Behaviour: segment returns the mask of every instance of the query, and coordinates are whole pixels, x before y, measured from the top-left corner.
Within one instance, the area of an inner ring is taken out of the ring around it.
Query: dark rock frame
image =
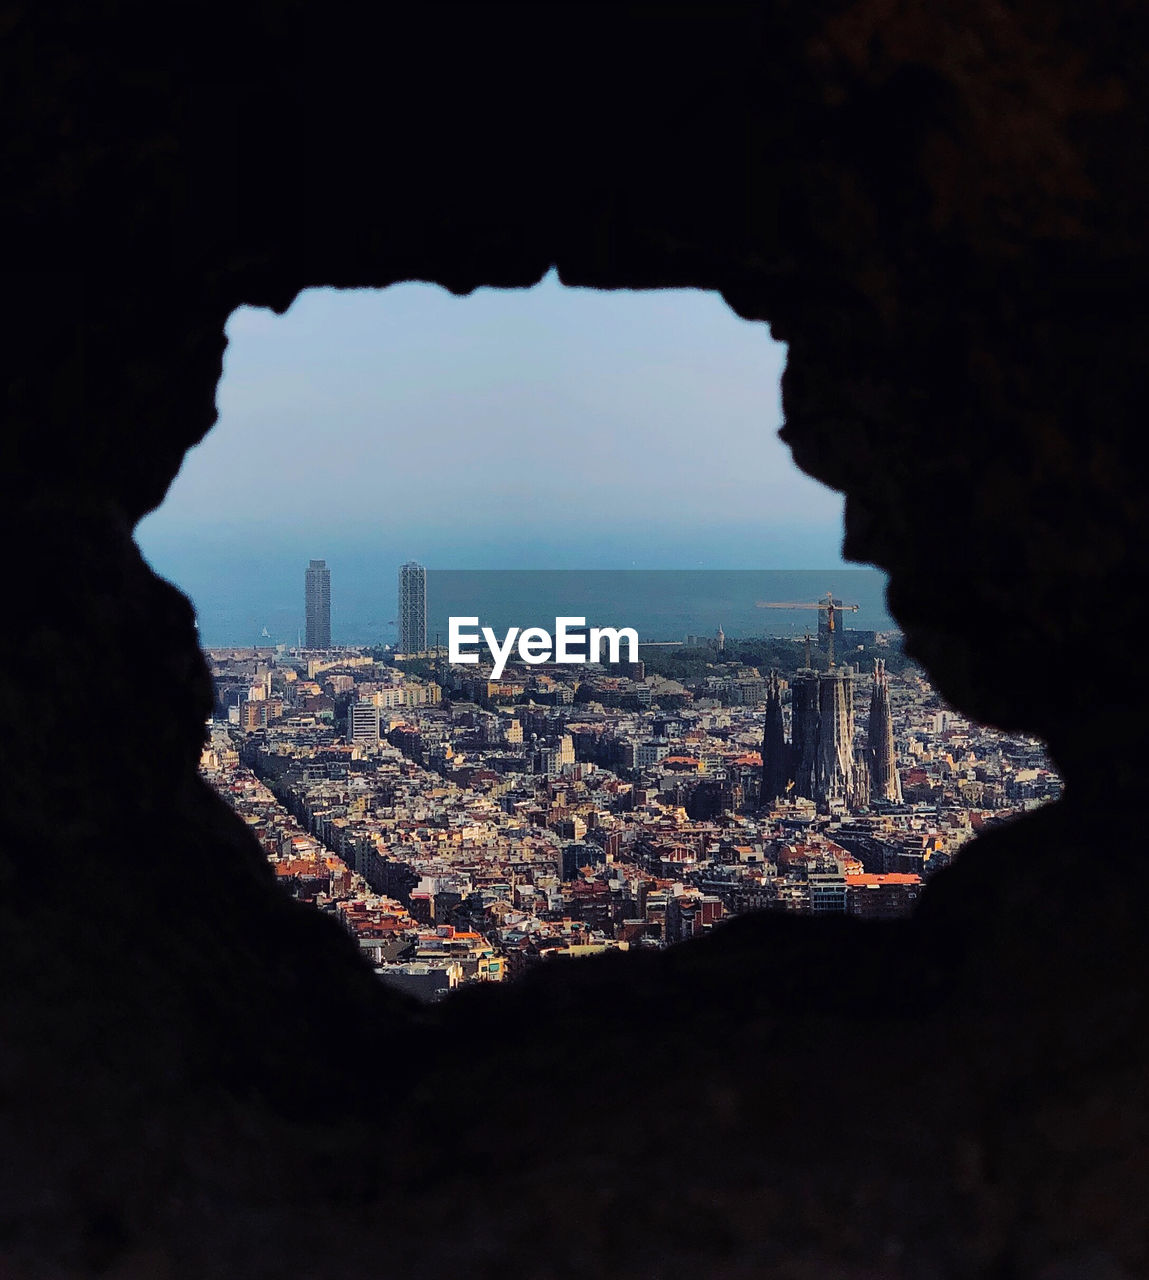
[[[26,3],[1,12],[6,316],[2,465],[8,610],[0,669],[3,785],[0,1256],[11,1275],[404,1275],[453,1264],[475,1275],[1134,1276],[1147,1268],[1145,867],[1140,843],[1147,464],[1137,444],[1149,396],[1146,24],[1134,3],[847,0],[716,6],[443,5]],[[974,843],[906,923],[865,926],[748,918],[670,954],[590,963],[420,1012],[382,992],[339,931],[278,896],[253,840],[194,775],[209,691],[186,600],[143,564],[130,535],[212,423],[227,316],[242,303],[285,309],[302,288],[433,280],[454,291],[533,284],[554,265],[570,285],[710,288],[789,345],[783,434],[801,468],[846,494],[846,552],[889,571],[891,607],[943,693],[969,715],[1046,738],[1068,783],[1061,804]]]

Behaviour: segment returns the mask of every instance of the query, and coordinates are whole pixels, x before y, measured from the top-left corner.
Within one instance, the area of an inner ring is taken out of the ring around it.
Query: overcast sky
[[[231,316],[217,427],[189,455],[162,508],[139,526],[140,545],[159,571],[183,583],[206,556],[323,555],[334,546],[382,549],[389,564],[413,558],[435,567],[610,567],[807,568],[840,563],[841,498],[800,474],[774,434],[780,424],[779,381],[786,354],[764,325],[741,322],[716,295],[690,291],[606,292],[563,288],[552,275],[532,291],[483,290],[459,299],[434,286],[408,284],[375,291],[310,290],[284,316],[246,307]]]

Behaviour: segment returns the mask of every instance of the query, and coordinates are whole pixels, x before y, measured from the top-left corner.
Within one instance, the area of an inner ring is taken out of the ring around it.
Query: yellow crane
[[[837,629],[837,614],[847,611],[857,612],[860,606],[856,604],[841,604],[835,602],[832,591],[828,591],[825,599],[812,602],[777,602],[757,601],[755,607],[793,610],[804,609],[813,609],[827,612],[827,626],[829,641],[828,651],[829,665],[832,669],[835,664],[834,639]],[[807,665],[810,663],[807,655]]]

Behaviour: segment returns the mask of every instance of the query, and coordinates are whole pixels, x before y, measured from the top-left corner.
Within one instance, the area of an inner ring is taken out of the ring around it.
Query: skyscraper
[[[871,780],[871,793],[873,798],[896,802],[902,802],[900,780],[897,770],[889,692],[889,680],[883,659],[875,659],[868,725],[869,747],[868,751]]]
[[[781,699],[781,683],[777,671],[770,671],[767,683],[767,698],[763,748],[762,803],[768,805],[785,794],[788,777],[787,759]]]
[[[330,571],[326,566],[325,560],[311,560],[305,574],[306,649],[325,649],[331,646],[330,603]]]
[[[426,597],[426,569],[416,562],[409,562],[401,566],[399,573],[399,650],[403,653],[418,653],[427,649]]]

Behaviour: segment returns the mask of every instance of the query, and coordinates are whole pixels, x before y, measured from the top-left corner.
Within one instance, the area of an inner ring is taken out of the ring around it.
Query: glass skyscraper
[[[305,574],[306,649],[325,649],[331,647],[330,575],[325,560],[311,560]]]
[[[418,653],[427,650],[426,577],[426,569],[416,562],[409,562],[401,566],[399,573],[399,651],[403,653]]]

